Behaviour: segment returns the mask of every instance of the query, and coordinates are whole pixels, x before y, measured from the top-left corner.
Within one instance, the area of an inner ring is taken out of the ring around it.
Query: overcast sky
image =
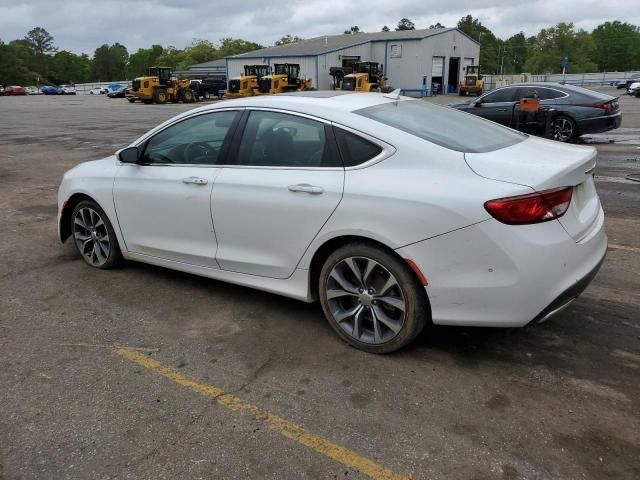
[[[448,27],[455,26],[458,19],[467,14],[473,15],[500,37],[505,38],[520,31],[532,36],[541,28],[563,21],[575,23],[577,27],[590,30],[604,21],[618,19],[640,25],[640,9],[631,6],[637,2],[629,0],[399,0],[294,0],[283,1],[265,0],[224,1],[192,0],[96,0],[91,2],[75,0],[0,0],[0,39],[6,42],[23,36],[33,27],[42,26],[52,34],[58,48],[91,54],[100,45],[120,41],[131,51],[154,44],[171,45],[181,48],[189,44],[194,37],[207,39],[215,42],[224,37],[244,38],[268,46],[287,33],[305,38],[322,35],[341,33],[353,25],[358,25],[362,31],[378,31],[386,24],[392,29],[401,17],[408,17],[421,29],[438,22]]]

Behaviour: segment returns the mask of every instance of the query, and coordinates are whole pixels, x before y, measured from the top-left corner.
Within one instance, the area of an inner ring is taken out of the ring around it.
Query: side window
[[[542,100],[555,99],[560,98],[565,96],[565,94],[557,90],[549,89],[545,88],[541,88],[539,89],[538,90],[538,97]]]
[[[510,87],[506,88],[502,88],[490,93],[483,98],[483,103],[487,103],[508,102],[515,101],[514,96],[517,89]]]
[[[331,167],[339,165],[339,160],[328,144],[324,123],[293,115],[267,111],[252,111],[247,121],[241,141],[238,154],[238,164],[254,166],[319,167]]]
[[[382,148],[379,146],[359,136],[351,133],[339,128],[334,128],[335,135],[343,162],[345,167],[355,166],[364,163],[378,155],[382,152]]]
[[[216,164],[222,145],[230,130],[236,111],[224,111],[191,117],[167,128],[157,134],[147,141],[143,163],[148,164],[196,164],[211,165]]]

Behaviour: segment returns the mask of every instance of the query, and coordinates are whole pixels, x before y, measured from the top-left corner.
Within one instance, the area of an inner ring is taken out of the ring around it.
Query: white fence
[[[564,75],[560,74],[538,75],[527,74],[511,75],[483,75],[486,91],[502,86],[508,85],[513,83],[534,82],[550,82],[565,83],[574,85],[585,86],[595,85],[604,86],[625,80],[634,75],[640,75],[640,71],[631,71],[629,72],[606,72],[598,73],[568,74]]]

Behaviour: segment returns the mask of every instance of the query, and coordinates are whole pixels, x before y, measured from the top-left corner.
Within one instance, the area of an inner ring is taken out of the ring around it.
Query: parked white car
[[[58,194],[60,240],[72,239],[86,264],[103,269],[114,268],[126,258],[256,288],[310,302],[319,299],[329,323],[342,339],[367,352],[386,353],[408,345],[427,324],[516,327],[543,321],[568,306],[590,282],[602,264],[607,247],[603,213],[593,180],[597,151],[591,146],[574,146],[528,136],[487,120],[420,100],[374,93],[308,92],[303,94],[251,97],[190,110],[162,124],[106,159],[79,164],[64,175]]]
[[[33,86],[28,86],[24,88],[26,89],[25,90],[28,95],[38,95],[41,93],[39,89],[37,87]]]
[[[76,89],[74,85],[60,85],[61,90],[63,95],[76,95]]]
[[[89,91],[90,94],[106,94],[110,91],[105,87],[97,87],[90,90]]]
[[[627,93],[630,95],[635,95],[636,93],[640,88],[640,82],[635,82],[631,84],[627,90]]]

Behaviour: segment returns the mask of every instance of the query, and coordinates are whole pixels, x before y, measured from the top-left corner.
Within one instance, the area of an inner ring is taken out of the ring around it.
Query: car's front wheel
[[[428,307],[426,292],[414,274],[404,261],[382,248],[364,243],[355,243],[341,247],[328,257],[321,271],[319,285],[319,294],[323,310],[330,324],[341,338],[356,348],[372,353],[388,353],[400,349],[412,341],[422,330],[427,323]]]
[[[103,210],[95,202],[89,200],[78,203],[72,212],[71,221],[71,231],[78,251],[85,262],[93,267],[104,269],[116,268],[122,261],[122,255],[112,225]]]

